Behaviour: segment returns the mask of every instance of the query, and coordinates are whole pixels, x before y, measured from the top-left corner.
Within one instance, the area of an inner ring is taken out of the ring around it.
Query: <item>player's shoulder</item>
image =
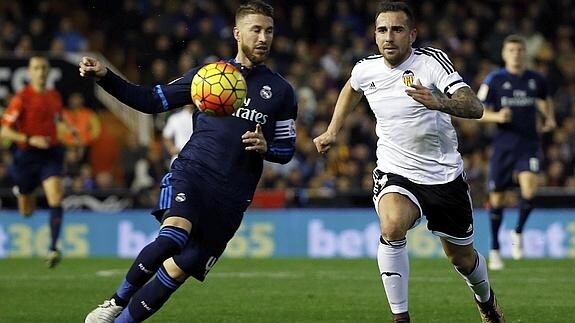
[[[370,65],[376,63],[380,60],[383,59],[383,55],[379,54],[372,54],[370,55],[365,57],[358,60],[355,65],[357,67],[361,66],[362,67]]]
[[[455,72],[453,64],[446,53],[441,49],[429,46],[419,47],[414,48],[414,54],[416,60],[424,60],[428,64],[435,64],[435,66],[439,66],[443,69],[449,74]]]
[[[484,79],[483,83],[490,84],[501,81],[506,79],[510,76],[508,72],[507,72],[505,68],[498,68],[488,73]]]
[[[545,79],[546,79],[544,75],[540,73],[533,70],[529,70],[529,69],[525,71],[525,73],[526,77],[531,78],[533,78],[537,79],[541,81],[545,81]]]

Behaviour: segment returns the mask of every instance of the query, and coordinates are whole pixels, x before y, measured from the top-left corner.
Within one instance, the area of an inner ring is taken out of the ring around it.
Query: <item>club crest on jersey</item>
[[[269,99],[272,97],[272,93],[271,88],[269,85],[264,85],[260,91],[259,93],[262,98],[265,99]]]
[[[414,83],[414,78],[415,80],[414,74],[411,70],[407,70],[403,73],[402,78],[403,82],[407,87],[411,87]]]
[[[184,202],[186,200],[186,196],[185,193],[181,192],[176,195],[175,200],[177,202]]]

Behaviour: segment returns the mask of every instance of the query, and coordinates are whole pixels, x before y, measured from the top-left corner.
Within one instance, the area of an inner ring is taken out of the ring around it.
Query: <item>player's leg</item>
[[[34,213],[36,206],[36,196],[32,193],[25,194],[21,193],[18,193],[17,198],[18,208],[20,215],[24,216],[25,217],[29,217]]]
[[[172,216],[165,219],[155,240],[150,243],[142,249],[132,264],[125,277],[115,293],[112,297],[117,305],[124,307],[127,305],[131,298],[158,270],[165,260],[180,252],[184,247],[188,240],[192,227],[192,223],[186,218],[176,216]]]
[[[155,275],[161,275],[160,270],[160,266],[168,259],[182,250],[187,242],[193,224],[188,220],[183,217],[172,216],[165,219],[155,240],[150,243],[142,249],[130,267],[126,275],[115,292],[110,299],[106,301],[88,314],[84,323],[111,323],[122,311],[128,304],[133,296]]]
[[[538,186],[538,178],[536,173],[529,171],[523,171],[518,174],[518,181],[520,188],[519,215],[518,221],[514,230],[511,235],[512,241],[512,257],[515,259],[521,259],[523,256],[523,252],[522,233],[526,222],[533,209],[533,199],[535,196]]]
[[[454,266],[457,271],[463,278],[474,294],[474,298],[478,306],[483,322],[504,322],[503,313],[491,288],[488,276],[486,262],[483,256],[474,249],[473,244],[460,245],[456,244],[454,240],[447,238],[441,238],[443,249],[449,260]]]
[[[63,182],[61,176],[52,176],[45,179],[42,183],[49,209],[50,219],[49,217],[49,222],[51,233],[51,237],[50,250],[53,251],[57,250],[57,242],[60,234],[63,215],[62,206],[62,202],[64,194]]]
[[[223,252],[225,245],[218,248],[208,248],[201,242],[190,240],[183,251],[179,254],[165,261],[155,277],[135,294],[127,307],[118,317],[114,322],[117,323],[124,323],[141,322],[148,318],[158,311],[167,301],[170,297],[184,282],[188,277],[192,276],[200,281],[204,280],[210,270],[214,265]]]
[[[490,241],[491,245],[491,249],[489,255],[489,269],[494,270],[500,270],[504,268],[504,264],[501,257],[499,239],[499,233],[503,219],[504,207],[504,194],[506,189],[510,188],[513,184],[513,174],[515,162],[517,157],[513,151],[504,150],[495,148],[490,158],[488,179],[490,228],[491,237]]]
[[[503,218],[504,192],[489,192],[489,202],[490,238],[491,236],[490,242],[491,246],[489,256],[489,269],[494,270],[500,270],[504,268],[504,264],[502,260],[500,252],[499,233]]]
[[[387,175],[375,169],[374,174],[374,201],[379,218],[381,235],[377,253],[377,259],[380,275],[391,311],[394,317],[394,322],[409,322],[408,305],[408,291],[409,265],[406,236],[407,231],[417,223],[420,218],[421,212],[417,204],[417,199],[406,189],[398,185],[397,178],[391,174]]]
[[[203,205],[203,217],[197,222],[201,224],[194,230],[195,234],[190,237],[182,252],[165,261],[153,279],[134,294],[128,306],[116,319],[115,323],[140,322],[150,317],[160,309],[174,292],[178,289],[190,275],[200,281],[204,280],[210,270],[224,251],[227,244],[239,227],[245,208],[244,202],[238,205],[233,203],[226,205],[219,200],[210,199],[212,204]],[[197,198],[205,201],[202,196],[198,192]]]

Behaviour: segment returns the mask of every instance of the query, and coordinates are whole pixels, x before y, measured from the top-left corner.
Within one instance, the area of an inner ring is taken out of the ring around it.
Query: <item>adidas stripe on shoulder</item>
[[[378,54],[375,54],[368,56],[357,61],[355,65],[359,64],[365,61],[370,60],[381,58],[384,55]]]
[[[415,49],[415,55],[425,55],[433,58],[440,64],[447,74],[455,73],[455,70],[452,63],[444,52],[438,49],[430,47],[421,47]]]

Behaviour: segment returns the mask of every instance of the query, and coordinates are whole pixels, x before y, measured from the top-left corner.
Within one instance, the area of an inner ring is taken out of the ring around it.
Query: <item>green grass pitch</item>
[[[341,259],[321,260],[299,259],[237,259],[223,258],[214,268],[204,284],[190,279],[149,322],[387,322],[392,321],[378,274],[376,262],[372,259],[348,260]],[[66,259],[54,270],[47,269],[40,259],[2,259],[0,263],[0,323],[44,322],[83,322],[85,315],[94,307],[112,294],[130,264],[130,260],[108,259]],[[573,322],[575,306],[575,259],[563,260],[539,260],[507,261],[505,271],[490,273],[491,281],[502,305],[508,322]],[[445,259],[411,259],[410,310],[413,322],[480,322],[471,294],[466,285]]]

